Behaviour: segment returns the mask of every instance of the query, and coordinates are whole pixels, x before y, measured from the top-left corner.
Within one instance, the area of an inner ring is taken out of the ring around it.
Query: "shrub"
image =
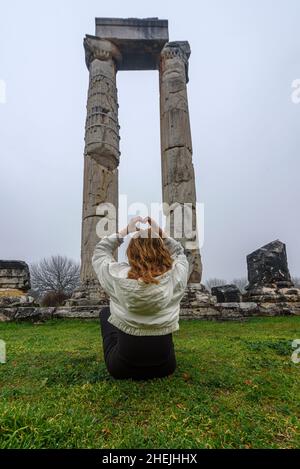
[[[48,291],[42,298],[40,302],[41,306],[48,307],[53,307],[62,305],[63,303],[69,296],[62,292]]]

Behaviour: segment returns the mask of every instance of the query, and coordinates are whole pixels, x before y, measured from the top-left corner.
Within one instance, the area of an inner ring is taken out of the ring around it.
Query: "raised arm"
[[[117,263],[117,262],[114,256],[114,252],[122,243],[126,235],[131,232],[137,230],[136,223],[143,220],[141,217],[133,217],[126,227],[113,234],[104,237],[96,244],[92,258],[92,262],[93,268],[102,287],[107,294],[113,297],[114,293],[113,277],[110,273],[109,267],[111,263]]]
[[[96,244],[92,258],[92,264],[93,268],[102,287],[107,294],[111,296],[114,292],[113,280],[111,275],[109,271],[109,265],[114,262],[117,262],[114,256],[114,251],[123,243],[123,238],[116,233],[104,237]]]
[[[164,238],[164,244],[168,249],[173,259],[175,264],[173,269],[175,281],[176,279],[183,289],[186,287],[188,281],[189,275],[189,263],[184,251],[184,248],[180,242],[169,236]]]

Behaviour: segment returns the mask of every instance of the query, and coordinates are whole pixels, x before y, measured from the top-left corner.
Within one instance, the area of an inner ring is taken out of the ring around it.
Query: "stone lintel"
[[[96,18],[96,36],[102,39],[108,40],[114,43],[120,51],[122,56],[122,60],[118,65],[118,70],[153,70],[158,69],[160,52],[169,39],[168,28],[168,20],[161,20],[157,18]]]

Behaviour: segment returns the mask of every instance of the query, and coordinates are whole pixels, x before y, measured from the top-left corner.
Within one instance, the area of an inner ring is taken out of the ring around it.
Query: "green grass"
[[[182,321],[180,331],[174,334],[178,365],[175,374],[167,378],[141,382],[113,380],[108,374],[104,366],[98,321],[54,320],[42,324],[20,323],[0,323],[0,338],[7,342],[7,364],[0,364],[0,448],[296,448],[300,446],[299,412],[300,382],[300,365],[291,362],[291,341],[300,337],[300,317],[256,318],[244,323],[231,322],[221,323],[201,321]]]

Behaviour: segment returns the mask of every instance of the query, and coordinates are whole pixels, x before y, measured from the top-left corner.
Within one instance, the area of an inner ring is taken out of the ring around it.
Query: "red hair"
[[[163,240],[159,235],[154,233],[154,237],[151,228],[144,230],[139,230],[131,239],[127,248],[126,252],[130,266],[131,267],[128,273],[128,278],[135,279],[141,278],[146,284],[158,284],[159,280],[154,277],[162,274],[171,269],[173,261],[169,251],[166,247]]]

